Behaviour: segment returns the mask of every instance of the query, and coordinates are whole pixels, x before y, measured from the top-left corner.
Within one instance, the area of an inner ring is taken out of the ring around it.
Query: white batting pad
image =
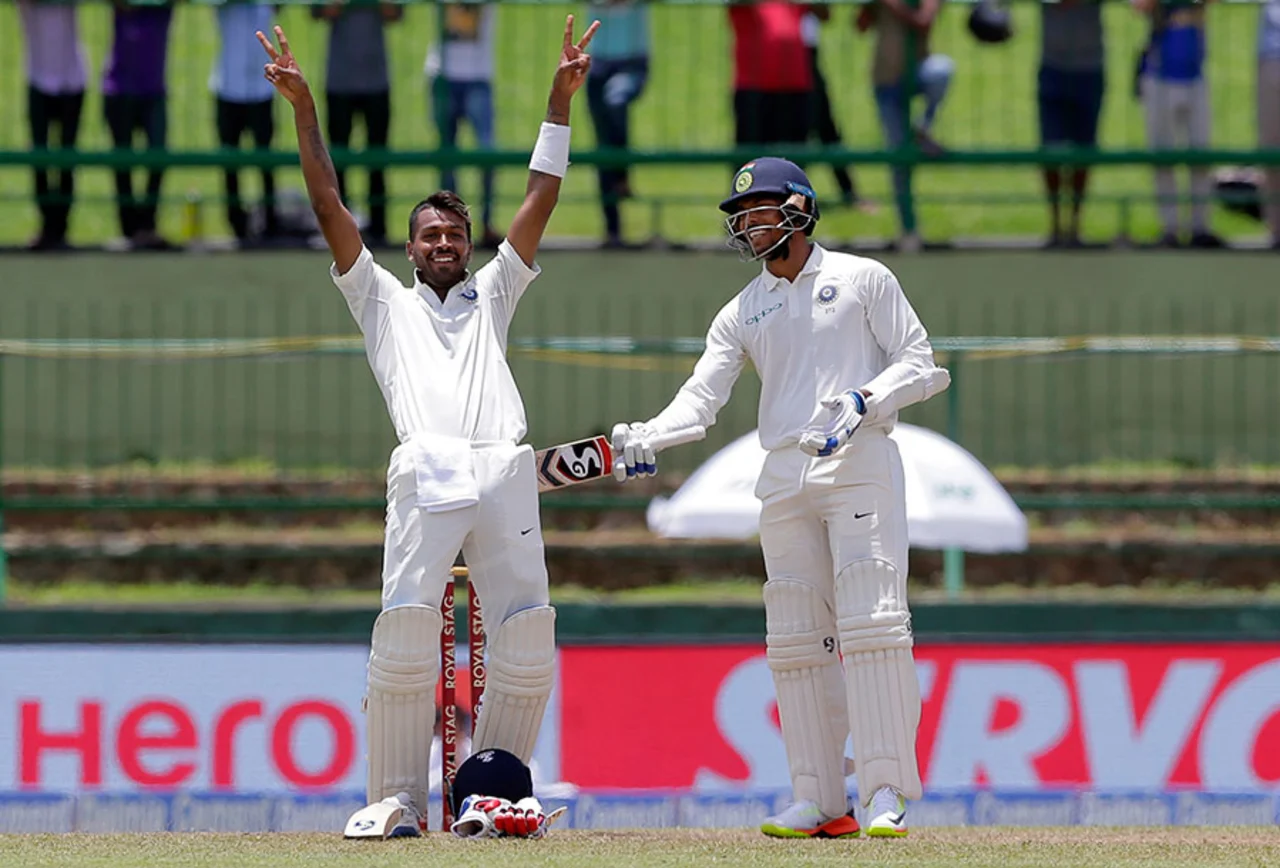
[[[389,608],[379,615],[373,628],[366,700],[368,769],[367,798],[372,804],[402,791],[408,793],[420,811],[425,811],[428,803],[430,758],[434,726],[435,690],[439,672],[439,641],[443,618],[438,608],[416,604]]]
[[[877,559],[854,562],[836,576],[836,596],[840,645],[843,656],[860,801],[865,805],[879,787],[892,786],[908,799],[919,799],[922,793],[916,753],[916,738],[922,704],[912,654],[913,641],[905,594],[905,578],[890,563]]]
[[[767,661],[772,672],[795,799],[814,801],[829,818],[843,815],[848,809],[844,777],[844,745],[849,730],[844,681],[837,650],[835,617],[826,603],[810,584],[794,580],[776,579],[766,582],[763,591],[767,621]]]
[[[393,796],[371,804],[357,811],[350,817],[344,830],[344,837],[349,839],[368,838],[386,839],[393,829],[401,820],[406,809],[403,803],[397,797]]]
[[[547,702],[553,686],[555,670],[555,610],[548,605],[518,611],[501,624],[489,641],[487,653],[487,679],[473,744],[473,751],[497,748],[507,750],[527,764],[531,758]]]

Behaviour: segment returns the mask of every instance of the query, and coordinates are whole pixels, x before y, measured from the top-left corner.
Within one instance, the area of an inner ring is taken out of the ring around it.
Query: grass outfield
[[[484,864],[486,868],[554,866],[561,868],[598,868],[602,866],[751,866],[755,868],[863,864],[925,868],[961,866],[1000,866],[1004,868],[1101,868],[1211,866],[1250,868],[1273,865],[1280,834],[1275,828],[1090,828],[918,828],[906,841],[776,841],[747,830],[682,830],[591,832],[559,831],[540,841],[464,841],[436,833],[424,841],[348,842],[335,835],[293,834],[257,835],[193,834],[0,836],[0,868],[170,868],[272,868],[338,866],[345,868]]]
[[[727,18],[719,3],[655,7],[652,28],[653,59],[649,86],[634,108],[634,147],[645,150],[723,148],[732,142],[730,36]],[[979,46],[965,29],[967,6],[944,6],[932,48],[957,60],[957,72],[936,133],[944,143],[962,150],[1034,147],[1038,139],[1035,94],[1040,18],[1033,2],[1014,3],[1016,37],[1004,47]],[[1032,168],[926,168],[916,177],[922,229],[927,238],[985,235],[1042,236],[1047,230],[1038,172]],[[528,149],[542,114],[564,13],[583,8],[579,4],[504,5],[498,22],[496,132],[500,148]],[[1254,53],[1257,12],[1253,4],[1218,4],[1208,14],[1214,146],[1254,147]],[[214,147],[213,102],[206,85],[219,38],[212,9],[196,1],[176,9],[169,54],[169,148],[198,151]],[[677,168],[654,166],[637,169],[632,185],[641,199],[624,207],[629,235],[640,241],[660,227],[665,237],[714,237],[720,229],[713,205],[723,194],[729,175],[713,167]],[[393,148],[426,149],[437,144],[429,114],[423,60],[436,28],[436,8],[415,2],[388,32],[393,98],[391,141]],[[860,149],[879,148],[881,138],[869,84],[871,40],[852,33],[853,8],[842,3],[823,32],[823,64],[846,145]],[[1140,106],[1131,94],[1133,61],[1147,25],[1124,2],[1112,2],[1105,9],[1109,76],[1100,137],[1103,148],[1134,148],[1145,144]],[[1120,229],[1124,199],[1136,238],[1157,235],[1149,170],[1118,166],[1097,171],[1085,235],[1110,240]],[[27,148],[22,38],[14,4],[0,1],[0,151]],[[80,10],[90,80],[79,145],[92,151],[110,147],[97,86],[111,34],[109,4],[92,1]],[[857,171],[862,193],[883,205],[874,216],[828,206],[823,224],[837,237],[892,237],[897,219],[888,202],[888,172],[880,166]],[[117,235],[109,173],[97,169],[81,171],[71,237],[74,243],[97,243]],[[598,238],[602,234],[593,173],[583,168],[571,173],[551,231],[556,236]],[[28,170],[0,166],[0,246],[25,242],[37,229]],[[213,203],[222,185],[212,170],[177,170],[167,176],[161,228],[173,239],[182,236],[181,200],[191,193]],[[326,30],[302,8],[285,8],[279,15],[317,92],[323,89]],[[393,171],[389,185],[399,211],[439,184],[436,170],[406,168]],[[499,172],[499,226],[505,226],[525,186],[524,170]],[[1257,225],[1220,211],[1216,228],[1232,236],[1261,234]],[[293,149],[296,145],[287,106],[277,105],[277,148]],[[575,116],[575,148],[591,147],[593,137],[584,103]],[[813,174],[820,196],[830,203],[836,191],[830,173],[818,168]],[[228,235],[220,208],[210,206],[204,214],[210,235]],[[464,172],[461,193],[473,198],[479,190],[476,177]],[[283,187],[301,187],[300,175],[294,170],[282,174]],[[364,188],[363,172],[351,176],[357,197]],[[245,183],[250,196],[259,188],[251,175]],[[649,200],[667,201],[659,216]]]

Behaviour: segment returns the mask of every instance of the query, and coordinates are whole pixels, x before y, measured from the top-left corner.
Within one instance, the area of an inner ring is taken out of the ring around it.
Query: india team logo
[[[734,181],[734,192],[740,194],[750,188],[754,179],[751,170],[755,163],[748,163],[740,169]]]
[[[838,296],[838,288],[834,285],[829,285],[820,289],[817,295],[817,300],[819,304],[825,306],[833,304]]]

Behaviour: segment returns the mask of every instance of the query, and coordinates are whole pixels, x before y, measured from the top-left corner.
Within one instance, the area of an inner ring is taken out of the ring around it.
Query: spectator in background
[[[862,33],[874,28],[877,34],[872,73],[875,99],[887,147],[892,150],[903,147],[909,134],[924,154],[937,155],[943,151],[932,137],[931,129],[954,73],[954,62],[945,55],[930,53],[930,36],[942,0],[919,0],[918,5],[909,0],[875,0],[860,9],[854,25]],[[892,173],[902,228],[901,249],[912,251],[920,248],[911,189],[911,169],[906,166],[894,166]],[[925,102],[923,114],[918,122],[913,119],[912,103],[917,95],[923,95]]]
[[[313,17],[331,21],[326,73],[327,132],[331,145],[336,148],[349,148],[356,116],[361,118],[365,128],[367,148],[386,148],[389,138],[390,112],[390,89],[383,23],[398,21],[403,15],[402,7],[392,3],[348,7],[342,0],[321,6],[312,6]],[[387,246],[385,170],[381,168],[369,168],[369,217],[365,233],[366,244],[371,247]],[[345,169],[336,169],[339,189],[344,202],[349,202]]]
[[[649,10],[646,3],[635,0],[610,0],[588,4],[587,21],[600,20],[601,27],[592,44],[592,67],[586,84],[588,103],[599,147],[625,149],[629,148],[629,107],[642,93],[647,80],[649,63]],[[601,166],[598,170],[600,192],[606,232],[605,248],[623,247],[620,219],[619,201],[632,196],[627,166]]]
[[[809,139],[812,80],[808,51],[801,34],[801,22],[808,5],[778,0],[731,3],[728,8],[734,35],[734,93],[735,141],[738,146],[787,143],[803,144]]]
[[[52,130],[57,127],[57,147],[72,148],[76,145],[86,83],[84,56],[78,33],[77,9],[73,2],[54,3],[18,0],[18,8],[23,28],[28,82],[28,119],[31,142],[34,148],[49,148]],[[65,248],[74,190],[74,170],[69,167],[54,171],[38,167],[34,170],[36,201],[41,217],[41,230],[27,247],[32,250],[53,250]]]
[[[811,4],[800,22],[802,38],[807,49],[812,82],[811,131],[824,146],[841,146],[842,140],[834,119],[830,98],[819,60],[820,37],[821,23],[830,20],[830,7],[825,4]],[[841,201],[847,205],[854,205],[858,200],[853,180],[848,166],[832,165],[832,171],[841,193]]]
[[[1151,34],[1139,70],[1141,95],[1145,110],[1149,146],[1154,150],[1174,149],[1185,139],[1185,148],[1206,149],[1210,146],[1211,124],[1207,85],[1204,78],[1205,45],[1204,8],[1200,0],[1132,0],[1134,7],[1151,18]],[[1208,166],[1190,168],[1191,211],[1192,215],[1190,245],[1199,248],[1220,248],[1224,243],[1208,227],[1209,201],[1213,187]],[[1179,191],[1174,166],[1155,167],[1155,184],[1162,229],[1161,246],[1176,247],[1181,245]]]
[[[1041,141],[1044,148],[1076,147],[1093,149],[1097,144],[1098,123],[1104,91],[1104,50],[1101,0],[1057,0],[1042,3],[1041,63],[1038,75],[1038,99]],[[1080,247],[1080,215],[1087,186],[1089,169],[1083,165],[1046,165],[1043,170],[1051,217],[1050,247]],[[1064,228],[1062,217],[1062,188],[1065,181],[1071,192],[1069,220]]]
[[[162,150],[166,147],[167,125],[166,86],[165,80],[168,36],[172,17],[172,5],[130,6],[121,0],[115,0],[113,41],[106,63],[102,88],[105,117],[116,149],[132,149],[135,135],[140,131],[145,137],[148,150]],[[163,167],[148,167],[145,194],[139,198],[133,196],[132,169],[126,168],[115,170],[115,183],[120,226],[128,246],[135,249],[167,249],[171,247],[157,233],[157,214],[163,177]]]
[[[247,132],[253,137],[255,149],[268,150],[274,135],[273,106],[274,87],[264,78],[260,50],[255,36],[256,32],[270,33],[272,7],[262,2],[224,2],[216,8],[222,45],[211,75],[210,87],[216,98],[216,125],[219,143],[226,148],[239,149],[241,138]],[[250,239],[249,220],[239,193],[239,171],[230,166],[224,172],[227,218],[237,240],[243,244]],[[263,166],[262,177],[265,218],[263,237],[274,238],[279,232],[275,203],[274,171]]]
[[[493,77],[493,49],[496,6],[490,3],[452,3],[444,7],[444,38],[441,44],[432,47],[427,56],[426,71],[435,103],[434,114],[442,147],[455,148],[460,122],[465,119],[470,125],[479,147],[492,148],[494,144],[494,119],[491,82]],[[493,223],[494,171],[486,167],[481,173],[482,185],[481,210],[482,234],[478,246],[496,250],[502,239]],[[456,171],[450,167],[442,171],[441,188],[457,192]]]
[[[1258,60],[1257,99],[1259,149],[1280,150],[1280,0],[1267,0],[1260,7]],[[1280,251],[1280,164],[1266,167],[1263,189],[1263,215],[1269,229],[1272,248]]]

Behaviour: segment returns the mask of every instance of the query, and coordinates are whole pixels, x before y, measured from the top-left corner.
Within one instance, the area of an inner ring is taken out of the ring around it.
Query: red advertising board
[[[360,713],[368,651],[359,646],[7,646],[0,649],[0,792],[120,792],[173,789],[235,793],[358,793],[364,786],[364,716]],[[1081,788],[1111,791],[1195,789],[1236,792],[1275,792],[1280,784],[1280,643],[1163,644],[927,645],[916,649],[923,705],[918,751],[927,789],[935,793],[984,787],[1003,792]],[[583,789],[782,790],[790,788],[771,679],[761,644],[565,648],[560,651],[558,679],[533,759],[539,781],[566,781]]]
[[[1280,781],[1280,644],[930,645],[915,649],[924,704],[917,750],[928,789],[988,786],[1001,789],[1083,787],[1126,790],[1176,788],[1244,791],[1274,788]],[[574,647],[561,651],[561,777],[585,788],[786,786],[787,776],[771,680],[761,646]]]

